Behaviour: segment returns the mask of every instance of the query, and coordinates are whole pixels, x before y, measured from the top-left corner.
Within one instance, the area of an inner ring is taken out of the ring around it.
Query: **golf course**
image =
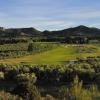
[[[65,61],[76,60],[78,58],[94,57],[96,57],[100,55],[100,45],[98,44],[99,45],[93,44],[95,45],[89,44],[80,45],[74,44],[76,45],[72,44],[73,45],[69,44],[71,45],[66,44],[62,44],[60,45],[55,47],[49,50],[40,52],[40,53],[31,54],[24,56],[16,58],[10,58],[2,60],[0,60],[0,63],[9,64],[11,65],[23,63],[34,64],[61,64],[67,62]]]

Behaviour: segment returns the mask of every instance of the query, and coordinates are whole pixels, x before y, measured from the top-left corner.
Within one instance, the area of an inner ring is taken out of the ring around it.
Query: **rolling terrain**
[[[46,96],[48,94],[58,100],[64,100],[65,98],[69,98],[68,94],[72,95],[69,97],[76,97],[83,98],[78,100],[84,100],[84,98],[84,96],[86,100],[99,100],[100,98],[100,44],[100,29],[87,27],[85,26],[79,26],[77,27],[71,28],[63,30],[57,31],[46,31],[42,32],[37,30],[38,29],[30,28],[18,28],[10,29],[0,28],[0,80],[1,84],[0,85],[0,90],[1,88],[0,94],[4,95],[8,95],[9,94],[5,92],[9,92],[12,97],[16,95],[17,94],[19,99],[19,97],[24,98],[30,97],[34,98],[34,93],[36,97],[40,97],[41,98]],[[39,99],[31,99],[34,100],[41,100]],[[27,96],[28,93],[31,96]],[[13,96],[11,95],[14,94]],[[68,97],[65,96],[67,95]]]

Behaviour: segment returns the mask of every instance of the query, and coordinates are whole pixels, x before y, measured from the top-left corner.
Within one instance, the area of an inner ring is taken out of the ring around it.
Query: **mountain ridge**
[[[80,26],[68,28],[62,30],[52,31],[44,30],[46,31],[39,31],[39,30],[32,27],[26,28],[9,28],[7,29],[3,27],[0,27],[0,37],[4,36],[5,37],[10,37],[8,36],[13,37],[17,37],[20,36],[18,37],[23,36],[40,36],[38,35],[42,36],[40,35],[45,36],[47,37],[50,36],[54,35],[52,36],[57,37],[72,36],[91,36],[89,35],[94,36],[100,36],[100,29],[98,28],[93,27],[89,27],[82,25],[80,25]]]

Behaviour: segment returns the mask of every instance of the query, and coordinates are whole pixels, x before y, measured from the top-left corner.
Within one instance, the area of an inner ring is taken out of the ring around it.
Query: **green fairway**
[[[98,45],[94,46],[96,45],[83,45],[85,46],[81,45],[83,46],[73,45],[62,45],[58,47],[51,50],[50,50],[40,53],[33,55],[24,56],[19,58],[8,59],[4,60],[0,60],[0,63],[13,64],[18,64],[23,63],[27,62],[25,63],[38,64],[58,64],[63,63],[69,60],[73,60],[77,58],[82,58],[91,56],[89,57],[95,57],[100,55],[100,46]]]

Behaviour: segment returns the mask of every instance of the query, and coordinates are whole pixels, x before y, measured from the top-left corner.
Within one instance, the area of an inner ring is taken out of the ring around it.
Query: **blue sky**
[[[92,27],[96,27],[100,28],[100,0],[1,0],[0,3],[0,26],[7,27],[5,28],[18,27],[34,27],[40,30],[59,30],[80,25],[86,25]]]

